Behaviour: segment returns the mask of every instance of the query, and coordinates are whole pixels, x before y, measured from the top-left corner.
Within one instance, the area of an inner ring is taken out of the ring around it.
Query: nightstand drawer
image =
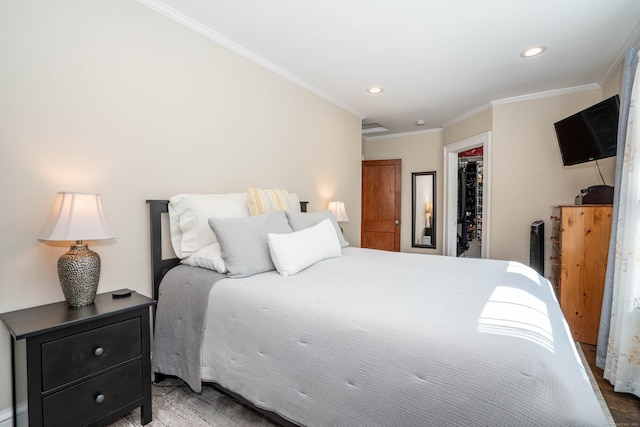
[[[137,401],[141,402],[143,397],[142,378],[142,362],[138,360],[124,366],[48,396],[43,399],[43,416],[44,426],[48,427],[61,426],[65,427],[78,426],[85,426],[112,412],[116,411]]]
[[[133,318],[128,320],[98,328],[71,336],[47,342],[42,344],[42,373],[43,391],[47,391],[59,386],[126,361],[142,354],[139,318]]]

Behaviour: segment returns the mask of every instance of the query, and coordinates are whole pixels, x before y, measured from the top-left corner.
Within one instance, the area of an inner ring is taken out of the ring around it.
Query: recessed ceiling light
[[[371,87],[367,89],[367,92],[370,94],[377,94],[382,93],[384,89],[380,87]]]
[[[416,125],[421,126],[421,125],[425,125],[426,121],[421,119],[416,121]]]
[[[524,51],[519,55],[524,58],[528,58],[540,55],[541,54],[546,50],[546,46],[537,46],[528,49]]]

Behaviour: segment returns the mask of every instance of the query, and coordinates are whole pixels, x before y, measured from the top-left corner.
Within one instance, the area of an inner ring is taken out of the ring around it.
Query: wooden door
[[[361,236],[361,247],[366,248],[379,249],[391,251],[400,251],[400,221],[401,199],[401,159],[393,160],[381,160],[363,161],[362,168],[362,213]]]

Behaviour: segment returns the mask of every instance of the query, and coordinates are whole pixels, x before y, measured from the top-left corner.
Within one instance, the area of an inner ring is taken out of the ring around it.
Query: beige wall
[[[601,89],[507,104],[494,107],[492,137],[492,176],[493,190],[491,202],[492,215],[491,248],[492,258],[514,260],[529,264],[529,232],[531,222],[540,219],[544,220],[546,237],[550,236],[550,222],[551,206],[559,204],[573,204],[575,196],[585,187],[601,184],[595,163],[591,162],[568,167],[563,166],[553,123],[602,100]],[[615,157],[599,161],[606,183],[612,186],[615,167]],[[549,238],[545,238],[545,254],[550,254]]]
[[[411,224],[411,171],[436,170],[438,174],[438,250],[433,252],[442,253],[443,163],[443,146],[486,132],[491,130],[491,200],[485,201],[491,204],[491,216],[490,253],[492,258],[518,261],[528,264],[530,223],[539,219],[545,220],[547,226],[545,232],[549,238],[551,225],[549,221],[552,206],[558,204],[573,204],[575,196],[588,186],[602,184],[594,162],[568,167],[563,166],[553,125],[557,121],[602,100],[604,92],[600,89],[497,105],[481,111],[477,114],[455,123],[441,133],[368,140],[365,144],[365,159],[401,158],[403,162],[403,214],[402,251],[415,251],[410,246]],[[612,186],[615,170],[615,157],[599,161],[606,183]],[[615,72],[608,90],[613,94],[617,93]],[[545,239],[546,254],[550,254],[549,239]]]
[[[359,246],[360,210],[361,120],[349,113],[163,17],[133,0],[61,0],[54,2],[0,2],[0,196],[4,208],[0,220],[0,313],[63,299],[56,273],[56,260],[69,246],[40,243],[37,238],[47,219],[58,191],[101,192],[108,220],[117,238],[113,241],[90,244],[102,256],[101,292],[127,287],[151,295],[147,211],[145,198],[165,198],[178,193],[239,192],[250,186],[286,188],[310,201],[310,210],[324,209],[331,198],[345,201],[351,221],[343,225],[348,241]],[[0,413],[11,405],[9,334],[0,326]]]
[[[623,71],[624,65],[624,60],[614,69],[609,78],[603,85],[603,98],[606,99],[617,94],[621,93]]]
[[[443,203],[443,134],[440,130],[435,132],[385,138],[369,138],[364,144],[365,150],[364,154],[365,160],[402,159],[401,210],[401,252],[435,253],[442,254],[442,227],[437,225],[442,217]],[[436,216],[437,220],[436,249],[412,248],[412,172],[426,172],[428,171],[436,171]]]
[[[456,122],[445,128],[444,133],[444,144],[447,145],[491,131],[493,123],[493,109],[489,106],[476,114],[462,120]]]

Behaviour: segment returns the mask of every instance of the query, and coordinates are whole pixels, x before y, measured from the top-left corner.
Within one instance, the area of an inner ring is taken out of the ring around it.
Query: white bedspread
[[[274,271],[240,279],[223,279],[212,288],[206,324],[202,374],[205,381],[214,381],[260,406],[307,426],[604,426],[606,422],[583,367],[549,282],[519,263],[387,252],[345,247],[342,257],[323,261],[294,276],[282,277]]]

